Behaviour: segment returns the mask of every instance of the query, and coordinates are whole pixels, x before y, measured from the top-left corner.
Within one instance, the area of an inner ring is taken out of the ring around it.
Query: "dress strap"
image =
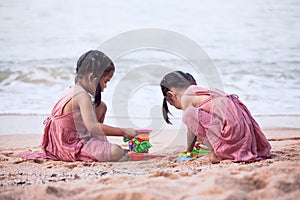
[[[68,102],[73,98],[79,94],[85,92],[85,90],[79,85],[75,85],[68,88],[60,99],[56,104],[53,109],[51,115],[52,117],[56,116],[60,116],[62,114],[63,110],[63,109]]]

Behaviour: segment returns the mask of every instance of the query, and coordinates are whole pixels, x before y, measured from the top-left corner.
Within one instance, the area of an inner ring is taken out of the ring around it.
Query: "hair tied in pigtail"
[[[172,115],[168,108],[166,97],[164,97],[163,102],[162,111],[164,119],[168,124],[172,124],[169,119],[169,118],[168,114]]]
[[[94,103],[95,107],[98,107],[101,103],[101,85],[98,83],[100,82],[98,82],[96,90],[94,99]]]

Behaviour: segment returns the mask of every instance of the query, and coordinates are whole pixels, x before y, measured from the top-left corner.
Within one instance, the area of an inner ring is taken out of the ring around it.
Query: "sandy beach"
[[[250,163],[236,163],[222,162],[218,164],[206,164],[195,161],[175,162],[175,158],[184,148],[184,142],[165,145],[167,140],[177,135],[177,130],[163,130],[161,136],[150,138],[153,145],[151,153],[167,156],[162,158],[145,159],[140,161],[108,162],[101,163],[93,162],[66,162],[36,159],[23,160],[20,156],[21,153],[35,151],[41,152],[39,145],[43,134],[20,134],[0,135],[0,199],[297,199],[300,194],[300,133],[299,128],[294,126],[279,128],[278,124],[274,124],[274,128],[265,123],[263,128],[272,146],[272,158],[258,162]],[[128,147],[118,138],[109,138],[112,142],[121,144],[124,148]],[[297,116],[289,116],[284,124],[297,119]],[[269,116],[267,121],[274,123],[275,119]],[[185,134],[181,134],[183,139]]]

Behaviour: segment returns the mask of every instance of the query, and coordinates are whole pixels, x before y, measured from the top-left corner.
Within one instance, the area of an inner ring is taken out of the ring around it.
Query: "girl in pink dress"
[[[166,74],[160,84],[164,96],[163,107],[163,116],[167,123],[171,124],[168,116],[169,112],[167,102],[176,108],[183,110],[183,123],[185,123],[188,129],[187,134],[187,152],[191,152],[197,140],[210,148],[211,153],[202,159],[207,160],[212,163],[216,163],[222,160],[229,160],[235,162],[251,162],[271,157],[270,151],[271,147],[267,139],[245,105],[240,101],[236,95],[229,95],[217,90],[210,90],[202,88],[196,85],[196,82],[192,75],[178,71]]]
[[[92,50],[83,54],[79,59],[77,63],[75,85],[69,88],[56,104],[53,109],[50,117],[45,120],[45,128],[41,147],[44,153],[44,157],[55,160],[70,161],[118,161],[125,155],[125,151],[119,146],[111,143],[107,140],[107,136],[119,136],[131,139],[138,133],[133,129],[124,129],[108,126],[103,123],[106,111],[106,106],[101,100],[101,93],[106,87],[106,83],[110,81],[114,73],[115,69],[114,65],[110,59],[103,53],[97,50]],[[92,95],[95,101],[90,100]]]

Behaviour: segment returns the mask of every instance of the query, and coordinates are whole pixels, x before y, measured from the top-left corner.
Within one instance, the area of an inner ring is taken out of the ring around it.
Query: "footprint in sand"
[[[18,164],[27,162],[32,163],[42,164],[46,161],[45,160],[39,159],[21,159],[23,160],[19,160],[12,163],[14,164]]]
[[[171,179],[178,179],[179,177],[179,176],[173,173],[166,172],[162,171],[157,171],[159,172],[155,172],[148,176],[148,177],[152,178],[159,177],[165,177]]]
[[[72,164],[66,164],[62,166],[66,167],[70,169],[75,169],[73,168],[78,167],[78,164],[74,163],[70,163]]]

